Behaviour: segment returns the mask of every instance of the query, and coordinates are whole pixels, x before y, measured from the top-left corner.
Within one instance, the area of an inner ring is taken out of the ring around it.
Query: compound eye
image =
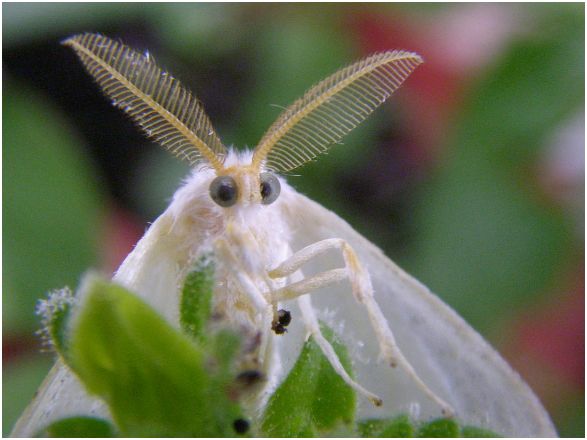
[[[218,176],[211,182],[209,190],[211,198],[220,206],[225,207],[233,206],[237,202],[238,196],[238,190],[235,179],[230,176]]]
[[[281,188],[280,183],[277,177],[271,173],[265,172],[260,174],[260,191],[262,199],[262,204],[268,205],[274,202],[278,197],[280,193]]]

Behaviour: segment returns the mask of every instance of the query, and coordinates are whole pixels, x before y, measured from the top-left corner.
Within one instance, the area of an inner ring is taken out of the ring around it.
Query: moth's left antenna
[[[397,90],[403,82],[422,61],[421,56],[410,52],[394,50],[373,55],[336,72],[307,91],[305,95],[286,109],[267,131],[255,149],[252,166],[260,169],[262,162],[267,169],[278,172],[287,172],[300,166],[325,152],[359,124]]]
[[[206,161],[217,171],[223,170],[223,159],[226,154],[226,149],[217,135],[200,102],[172,76],[158,67],[150,55],[137,52],[118,42],[98,34],[86,33],[67,38],[62,44],[71,47],[79,57],[87,70],[94,78],[107,96],[111,98],[114,105],[125,111],[143,130],[147,135],[155,140],[175,155],[193,165]]]

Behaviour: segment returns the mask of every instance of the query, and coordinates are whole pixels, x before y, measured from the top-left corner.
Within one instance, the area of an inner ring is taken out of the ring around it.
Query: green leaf
[[[40,437],[69,438],[105,438],[116,437],[115,429],[108,421],[101,419],[90,417],[79,416],[64,419],[54,422],[36,436]]]
[[[89,391],[105,400],[122,435],[133,437],[213,437],[234,435],[233,422],[242,416],[237,402],[228,395],[229,386],[235,378],[228,361],[233,359],[239,344],[235,337],[220,331],[210,344],[209,356],[202,346],[196,345],[191,338],[172,327],[145,303],[122,287],[94,277],[87,277],[80,292],[81,300],[80,310],[72,317],[70,348],[70,365]]]
[[[432,421],[421,426],[417,433],[417,437],[432,438],[447,438],[460,437],[460,432],[459,425],[452,419],[448,419],[444,418]]]
[[[461,431],[461,437],[470,438],[496,438],[501,436],[489,430],[484,429],[471,426],[464,426]]]
[[[305,344],[297,361],[288,376],[271,397],[266,408],[262,421],[262,427],[263,435],[271,437],[311,437],[327,430],[331,430],[341,423],[348,424],[353,422],[356,403],[355,393],[334,370],[314,340],[310,338]],[[325,338],[330,342],[347,372],[351,373],[350,362],[346,348],[336,339],[332,330],[322,324],[322,332]]]
[[[372,419],[364,421],[358,423],[358,430],[361,437],[395,438],[403,438],[414,437],[415,430],[412,423],[407,415],[402,415],[390,420],[380,419]]]
[[[473,437],[501,437],[493,432],[488,430],[471,426],[466,426],[461,428],[457,420],[443,418],[424,423],[415,423],[406,415],[401,415],[392,419],[370,419],[359,422],[357,426],[360,437],[395,438],[423,437],[434,438]]]
[[[180,315],[180,323],[182,328],[185,332],[198,340],[203,341],[205,336],[205,325],[210,317],[214,282],[214,264],[209,255],[204,255],[196,264],[194,270],[189,273],[186,278],[181,292]]]

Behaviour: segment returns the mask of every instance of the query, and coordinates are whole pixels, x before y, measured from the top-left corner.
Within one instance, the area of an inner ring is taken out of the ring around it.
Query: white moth
[[[486,341],[424,286],[407,274],[338,216],[293,190],[280,175],[303,165],[338,142],[390,96],[422,61],[418,54],[402,51],[381,52],[347,67],[320,82],[283,112],[252,151],[238,152],[224,147],[199,103],[178,81],[155,65],[154,58],[97,34],[82,34],[66,40],[107,95],[150,136],[194,168],[163,214],[153,223],[113,278],[137,293],[172,323],[178,324],[179,285],[191,264],[202,255],[211,253],[217,264],[214,307],[231,325],[262,335],[256,353],[259,366],[270,380],[257,399],[257,407],[262,407],[269,393],[287,373],[297,358],[304,339],[312,335],[334,369],[360,396],[359,417],[388,417],[401,412],[424,418],[454,415],[464,423],[487,428],[506,436],[541,437],[557,435],[549,417],[531,390]],[[26,437],[55,419],[76,414],[108,415],[102,402],[87,395],[73,374],[59,360],[12,434]],[[320,334],[319,317],[333,327],[350,350],[356,378],[349,377],[328,341]],[[280,308],[290,312],[292,319],[286,334],[278,334]]]

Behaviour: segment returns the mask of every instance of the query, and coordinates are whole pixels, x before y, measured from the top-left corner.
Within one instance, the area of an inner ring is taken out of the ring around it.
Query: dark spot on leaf
[[[238,419],[233,422],[233,427],[236,433],[241,434],[245,434],[249,429],[250,425],[248,421],[244,419]]]

